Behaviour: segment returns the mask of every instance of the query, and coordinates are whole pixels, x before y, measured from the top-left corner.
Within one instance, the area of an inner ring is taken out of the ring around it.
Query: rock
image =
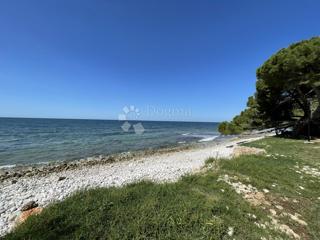
[[[19,172],[15,172],[14,174],[13,172],[13,177],[15,177],[19,178],[23,175]]]
[[[2,169],[0,169],[0,177],[5,176],[9,173],[8,172]]]
[[[300,219],[298,214],[295,213],[295,215],[289,214],[290,218],[295,221],[302,225],[307,226],[308,225],[305,221]]]
[[[27,170],[28,172],[32,172],[34,170],[33,167],[28,167]]]
[[[269,210],[272,215],[275,216],[277,215],[277,212],[273,209],[271,209]]]
[[[13,212],[17,210],[17,208],[16,207],[12,207],[10,210],[10,212]]]
[[[34,201],[30,201],[24,205],[21,209],[21,211],[27,211],[34,208],[38,207],[38,203],[37,203]]]
[[[248,216],[254,219],[258,218],[256,216],[256,215],[249,213],[248,212]]]
[[[62,181],[63,180],[67,178],[63,176],[62,177],[61,175],[58,179],[58,181]]]
[[[228,227],[228,232],[226,233],[230,236],[233,236],[234,232],[234,228],[232,227]]]
[[[14,179],[10,182],[13,184],[17,183],[17,180]]]
[[[0,209],[0,215],[6,212],[6,210],[4,209]]]
[[[35,208],[30,209],[21,213],[17,219],[16,222],[17,225],[22,223],[28,219],[26,218],[28,218],[32,215],[36,215],[41,213],[43,209],[44,208],[39,207],[35,207]]]
[[[17,213],[13,214],[10,216],[8,220],[11,222],[12,222],[17,218],[17,214],[15,214]]]

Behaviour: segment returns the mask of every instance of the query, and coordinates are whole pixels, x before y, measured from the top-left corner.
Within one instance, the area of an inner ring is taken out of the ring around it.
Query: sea
[[[98,120],[52,119],[17,118],[0,118],[0,168],[9,167],[20,165],[41,164],[60,161],[69,161],[81,159],[94,156],[148,149],[154,149],[198,142],[214,141],[219,135],[217,128],[219,123],[193,122],[136,121]]]

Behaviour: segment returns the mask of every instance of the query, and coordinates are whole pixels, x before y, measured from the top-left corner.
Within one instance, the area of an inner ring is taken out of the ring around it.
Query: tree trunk
[[[309,132],[309,128],[311,136],[320,136],[320,87],[319,87],[315,89],[314,88],[318,102],[318,103],[317,107],[315,111],[311,113],[311,105],[306,97],[302,93],[300,89],[299,88],[297,89],[299,94],[301,98],[300,99],[298,98],[296,102],[297,102],[304,113],[304,116],[298,121],[294,127],[293,135],[297,137],[298,136],[308,136]]]
[[[310,105],[307,99],[299,87],[297,88],[298,96],[296,96],[296,99],[295,97],[297,103],[298,103],[300,107],[303,111],[304,112],[304,116],[299,120],[302,120],[309,119],[310,115]]]
[[[318,87],[314,89],[315,91],[318,102],[318,105],[316,109],[312,114],[312,120],[318,122],[320,122],[320,87]]]

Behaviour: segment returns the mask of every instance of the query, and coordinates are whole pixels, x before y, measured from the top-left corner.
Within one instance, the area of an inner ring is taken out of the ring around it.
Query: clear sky
[[[320,27],[320,1],[300,0],[250,0],[193,0],[125,0],[27,0],[0,0],[0,116],[117,119],[125,105],[134,105],[140,109],[142,119],[159,120],[214,121],[228,120],[244,108],[248,97],[254,93],[256,68],[264,62],[271,54],[293,42],[319,35]]]

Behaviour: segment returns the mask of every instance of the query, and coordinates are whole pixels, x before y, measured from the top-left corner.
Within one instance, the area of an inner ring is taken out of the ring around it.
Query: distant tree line
[[[262,66],[258,68],[256,73],[257,77],[255,96],[250,97],[247,104],[247,108],[229,122],[222,122],[219,126],[220,133],[225,134],[237,134],[247,130],[261,128],[274,127],[278,129],[285,129],[290,126],[294,135],[305,135],[310,132],[313,135],[320,135],[320,37],[316,37],[290,45],[288,48],[282,49],[268,59]]]

